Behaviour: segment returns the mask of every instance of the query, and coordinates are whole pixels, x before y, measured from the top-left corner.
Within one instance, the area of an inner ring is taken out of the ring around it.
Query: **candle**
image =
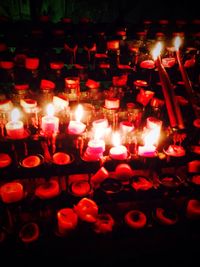
[[[154,61],[150,60],[145,60],[140,63],[140,67],[146,69],[151,69],[155,68],[155,64]]]
[[[109,152],[110,156],[112,159],[121,160],[127,159],[128,154],[127,152],[127,148],[125,146],[121,145],[120,144],[120,137],[119,133],[114,133],[113,135],[113,139],[114,147],[111,148]]]
[[[88,142],[88,146],[84,154],[84,159],[87,160],[99,160],[103,155],[104,150],[105,152],[105,142],[103,140],[99,139],[93,139]]]
[[[108,127],[108,120],[106,119],[99,119],[94,121],[93,121],[92,125],[93,125],[94,130],[96,130],[104,128],[104,129]]]
[[[158,140],[160,136],[161,127],[162,125],[162,121],[155,119],[151,117],[148,117],[147,120],[147,128],[145,128],[143,135],[144,145],[138,147],[138,155],[148,157],[152,157],[156,156],[157,152],[156,147]]]
[[[144,106],[148,106],[147,105],[153,97],[155,93],[154,92],[149,90],[145,90],[142,88],[140,88],[140,90],[138,94],[137,93],[136,101]]]
[[[125,214],[125,223],[130,227],[136,229],[140,229],[144,227],[146,225],[147,221],[146,215],[141,211],[137,210],[131,210]]]
[[[23,122],[19,120],[20,114],[18,109],[16,108],[14,108],[11,113],[11,121],[8,122],[5,127],[6,127],[7,135],[12,138],[15,139],[22,138],[24,135],[24,126]]]
[[[105,141],[101,139],[101,138],[104,133],[104,131],[102,135],[102,130],[100,129],[96,129],[94,133],[94,138],[89,141],[88,144],[87,148],[84,154],[84,158],[88,160],[99,160],[103,155],[104,150],[105,152]]]
[[[157,129],[158,133],[160,133],[162,125],[162,121],[156,118],[152,117],[148,117],[147,119],[147,123],[145,124],[147,124],[147,128],[153,130],[153,129]]]
[[[77,181],[72,183],[71,186],[71,192],[75,195],[79,197],[81,197],[85,196],[90,192],[91,188],[91,187],[88,181],[83,180],[81,181]]]
[[[42,131],[46,134],[51,134],[56,133],[58,132],[59,124],[59,118],[54,116],[54,106],[51,104],[50,103],[47,107],[47,115],[42,117],[42,127],[41,125]]]
[[[33,155],[31,155],[22,160],[22,166],[26,168],[33,168],[39,166],[41,164],[41,160],[39,156]]]
[[[105,108],[110,109],[118,109],[120,106],[120,99],[118,98],[109,98],[105,99]]]
[[[118,50],[119,48],[119,40],[109,40],[111,41],[107,41],[107,49],[110,50]]]
[[[23,185],[21,183],[15,182],[10,182],[1,186],[0,190],[2,201],[5,203],[11,203],[19,201],[24,197]]]
[[[102,182],[109,177],[109,173],[108,172],[105,168],[106,167],[102,167],[94,174],[93,174],[90,180],[91,183],[94,188],[97,188],[101,183]]]
[[[68,208],[62,208],[64,209],[60,209],[57,213],[58,226],[58,230],[60,234],[65,234],[69,232],[70,231],[75,229],[78,223],[78,218],[77,214],[72,210],[74,209]]]
[[[94,225],[94,231],[99,234],[105,234],[112,231],[113,229],[113,225],[114,227],[115,222],[113,218],[110,214],[106,213],[104,214],[99,214],[97,218],[97,220]]]
[[[133,131],[134,130],[134,126],[133,123],[132,123],[128,121],[124,121],[120,122],[120,130],[121,130],[123,134],[127,134]]]
[[[58,181],[54,180],[52,180],[47,182],[46,182],[37,187],[35,191],[35,195],[41,199],[47,199],[55,197],[58,195],[59,195],[60,191]]]
[[[27,243],[29,243],[37,240],[39,237],[40,232],[39,227],[36,223],[32,222],[28,222],[30,223],[25,224],[21,229],[19,233],[19,238],[20,238],[22,242]]]
[[[192,106],[193,110],[195,113],[196,117],[198,117],[196,108],[194,107],[196,106],[194,100],[193,96],[193,92],[192,85],[185,68],[181,61],[180,52],[179,48],[181,44],[181,40],[180,36],[177,36],[174,41],[175,45],[176,56],[179,67],[179,69],[181,73],[182,79],[184,83],[188,96],[188,98]]]
[[[76,120],[70,120],[68,127],[68,133],[71,134],[81,134],[85,131],[86,125],[80,121],[82,117],[83,113],[83,109],[82,105],[79,104],[76,110],[75,115]]]
[[[29,113],[37,107],[37,101],[32,99],[21,99],[20,101],[20,105],[22,106],[25,111],[25,112]]]
[[[11,111],[13,107],[13,104],[11,100],[6,100],[8,99],[4,100],[1,100],[0,103],[0,113],[5,113]]]
[[[70,155],[67,154],[63,152],[58,152],[54,154],[53,157],[53,162],[56,164],[60,165],[64,165],[70,163],[71,161]]]
[[[61,95],[57,96],[53,96],[53,104],[55,108],[56,113],[57,112],[62,111],[66,111],[66,110],[68,107],[69,103],[68,99],[63,96],[65,95]]]
[[[156,64],[158,68],[159,75],[162,87],[163,94],[165,99],[166,106],[170,122],[171,127],[174,128],[178,126],[181,129],[185,128],[184,127],[184,125],[182,117],[179,106],[176,100],[172,86],[168,75],[166,71],[161,62],[160,56],[160,52],[162,47],[160,42],[158,42],[156,47],[154,51],[153,52],[153,57],[155,61],[156,59]]]
[[[4,168],[10,165],[12,161],[11,157],[7,154],[5,153],[0,153],[0,168]]]
[[[125,182],[129,181],[129,180],[133,175],[133,171],[130,166],[129,164],[123,163],[122,164],[118,164],[115,169],[115,174],[118,180],[122,180],[120,181]]]
[[[96,203],[91,199],[84,197],[86,198],[82,198],[74,207],[74,210],[77,214],[80,219],[82,220],[90,223],[94,223],[96,221],[98,213],[98,207]]]

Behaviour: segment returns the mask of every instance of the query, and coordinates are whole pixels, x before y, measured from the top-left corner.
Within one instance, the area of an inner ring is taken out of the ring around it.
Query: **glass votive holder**
[[[128,114],[127,115],[128,117],[128,121],[133,123],[135,128],[137,129],[138,128],[141,126],[142,119],[144,111],[144,109],[142,105],[138,103],[127,103],[127,110]]]
[[[76,76],[78,77],[70,76],[72,77],[66,77],[65,80],[65,89],[68,94],[69,92],[69,95],[75,95],[73,94],[77,95],[80,94],[80,77]]]

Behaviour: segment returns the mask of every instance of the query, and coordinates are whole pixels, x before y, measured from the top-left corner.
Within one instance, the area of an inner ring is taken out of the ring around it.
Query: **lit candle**
[[[63,208],[57,212],[58,226],[58,230],[60,234],[66,234],[70,231],[76,228],[76,227],[78,223],[78,218],[77,214],[72,210],[74,209],[68,208]]]
[[[105,152],[105,142],[104,140],[100,139],[102,135],[101,133],[101,129],[97,129],[99,130],[96,130],[94,135],[94,139],[92,139],[88,142],[88,146],[84,154],[84,158],[88,160],[99,160],[103,155],[104,150]]]
[[[144,134],[144,146],[139,146],[138,149],[138,155],[146,157],[154,157],[156,154],[156,146],[154,145],[155,143],[155,139],[156,139],[155,137],[156,131],[152,130],[148,131]]]
[[[12,138],[14,139],[21,138],[24,136],[24,126],[23,122],[19,120],[20,114],[18,109],[16,108],[14,108],[11,113],[11,121],[8,122],[5,127],[6,127],[7,135]]]
[[[162,123],[163,122],[152,117],[148,117],[147,120],[147,128],[145,128],[145,130],[143,134],[144,144],[144,146],[139,146],[138,149],[138,153],[140,156],[151,157],[157,156],[156,155],[157,151],[156,148],[160,135],[160,134]]]
[[[97,132],[101,133],[101,138],[103,138],[106,134],[106,133],[108,130],[109,124],[107,119],[99,119],[92,122],[93,129],[92,129],[96,135]]]
[[[83,113],[83,109],[82,105],[79,104],[76,110],[75,115],[76,120],[70,120],[68,127],[68,133],[71,134],[82,134],[85,130],[86,126],[85,124],[81,122],[81,120]]]
[[[182,79],[184,83],[188,96],[190,102],[192,106],[193,110],[195,113],[196,117],[198,117],[197,112],[197,110],[195,108],[195,104],[193,96],[193,92],[192,85],[185,68],[183,64],[182,63],[180,55],[180,49],[179,49],[181,44],[181,40],[180,36],[177,36],[175,39],[174,43],[176,54],[177,60],[179,67],[179,69],[181,73]]]
[[[23,185],[21,183],[15,182],[10,182],[8,183],[7,183],[2,186],[1,186],[0,190],[2,201],[5,203],[11,203],[19,201],[24,197]]]
[[[153,57],[155,61],[158,68],[159,75],[162,87],[163,94],[165,99],[166,106],[168,114],[171,127],[173,128],[178,126],[181,129],[185,128],[184,127],[183,119],[181,114],[180,109],[175,97],[174,92],[172,87],[171,82],[167,73],[161,62],[160,55],[160,51],[161,53],[162,46],[160,42],[158,42],[156,47],[153,52]]]
[[[157,129],[158,133],[160,133],[162,125],[162,121],[156,118],[152,117],[148,117],[147,120],[147,128],[149,129],[153,129],[151,130],[156,129]]]
[[[47,115],[42,117],[42,131],[46,134],[51,134],[56,133],[58,132],[59,124],[59,118],[55,116],[54,115],[54,106],[51,104],[50,103],[47,107]]]
[[[120,144],[120,137],[119,133],[114,133],[113,136],[113,141],[114,147],[111,148],[109,152],[110,156],[112,159],[121,160],[127,159],[127,148],[125,146],[121,145]]]

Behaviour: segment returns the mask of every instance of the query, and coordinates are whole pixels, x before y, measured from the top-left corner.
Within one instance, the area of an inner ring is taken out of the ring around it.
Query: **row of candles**
[[[185,127],[181,112],[177,101],[176,100],[170,80],[169,76],[164,68],[160,59],[160,53],[162,48],[161,43],[158,42],[152,54],[159,73],[161,83],[165,102],[171,127],[174,128],[184,129]],[[86,150],[86,159],[99,159],[105,150],[105,133],[108,127],[108,123],[106,119],[103,119],[93,122],[93,138],[88,143],[88,147]],[[147,123],[143,133],[144,146],[139,147],[138,152],[141,155],[154,155],[156,151],[156,147],[159,137],[162,125],[162,121],[150,118],[147,118]],[[47,111],[47,115],[43,116],[41,120],[41,132],[47,136],[57,135],[59,129],[59,117],[54,115],[54,107],[60,109],[68,107],[68,101],[55,96],[53,103],[48,105]],[[14,109],[11,113],[11,120],[5,126],[7,133],[7,135],[13,139],[24,138],[24,124],[19,118],[19,114],[17,109]],[[83,134],[86,129],[86,125],[81,121],[82,115],[82,106],[78,104],[75,114],[75,120],[70,120],[67,131],[68,134],[79,135]],[[184,83],[193,108],[192,88],[191,83],[181,61],[179,49],[181,42],[180,36],[175,39],[175,48],[178,62]],[[120,137],[118,133],[113,133],[114,146],[110,151],[111,157],[115,159],[127,159],[127,151],[125,147],[120,144]],[[134,126],[125,122],[121,124],[123,130],[127,133],[133,131]],[[34,108],[37,101],[28,103],[22,100],[22,105],[27,108]],[[113,101],[109,101],[111,104],[111,108],[116,104],[117,98]],[[118,102],[117,105],[119,108]]]
[[[88,141],[88,146],[85,153],[85,160],[98,160],[102,157],[105,150],[105,139],[107,135],[111,133],[111,128],[107,119],[103,118],[101,119],[97,119],[92,122],[92,138]],[[156,149],[157,142],[159,138],[162,126],[162,121],[152,117],[148,117],[146,126],[143,132],[143,137],[145,145],[139,148],[139,154],[144,154],[148,155],[148,153],[155,153]],[[114,147],[110,149],[110,156],[114,159],[127,159],[127,148],[121,145],[121,139],[120,132],[123,136],[134,132],[134,126],[131,122],[125,121],[120,122],[120,131],[112,131],[112,138]],[[47,107],[47,115],[43,116],[41,120],[41,133],[48,137],[54,135],[56,135],[59,131],[59,118],[56,116],[54,116],[54,105],[50,103]],[[19,110],[16,108],[14,108],[11,113],[11,119],[5,126],[7,133],[8,137],[14,140],[20,139],[24,137],[24,131],[25,133],[24,124],[19,118]],[[75,120],[70,120],[67,129],[67,134],[72,135],[78,136],[83,134],[86,129],[86,125],[81,121],[83,113],[83,108],[80,103],[75,110]]]

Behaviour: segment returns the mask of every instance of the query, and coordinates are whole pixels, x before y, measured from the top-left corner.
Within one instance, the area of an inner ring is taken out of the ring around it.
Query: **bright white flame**
[[[54,115],[54,108],[53,104],[48,104],[47,109],[47,115],[51,117]]]
[[[82,105],[79,104],[75,112],[75,117],[76,121],[79,121],[80,122],[82,118],[83,114],[83,109]]]
[[[100,129],[95,129],[94,132],[94,139],[97,140],[101,139],[105,134],[105,129],[103,128],[98,128]]]
[[[19,120],[20,116],[20,114],[19,109],[15,108],[11,111],[11,120],[15,122],[18,120]]]
[[[120,138],[120,134],[118,132],[114,132],[116,133],[113,133],[112,137],[112,141],[114,146],[120,146],[121,142]]]
[[[157,145],[158,140],[160,136],[160,128],[158,127],[155,128],[150,130],[144,133],[144,146],[147,148],[151,148],[156,146],[154,145]]]
[[[152,52],[152,56],[155,61],[160,54],[162,49],[162,43],[161,42],[157,42],[157,43],[153,51]]]
[[[178,51],[180,47],[181,43],[181,39],[180,36],[177,36],[174,41],[175,50]]]

